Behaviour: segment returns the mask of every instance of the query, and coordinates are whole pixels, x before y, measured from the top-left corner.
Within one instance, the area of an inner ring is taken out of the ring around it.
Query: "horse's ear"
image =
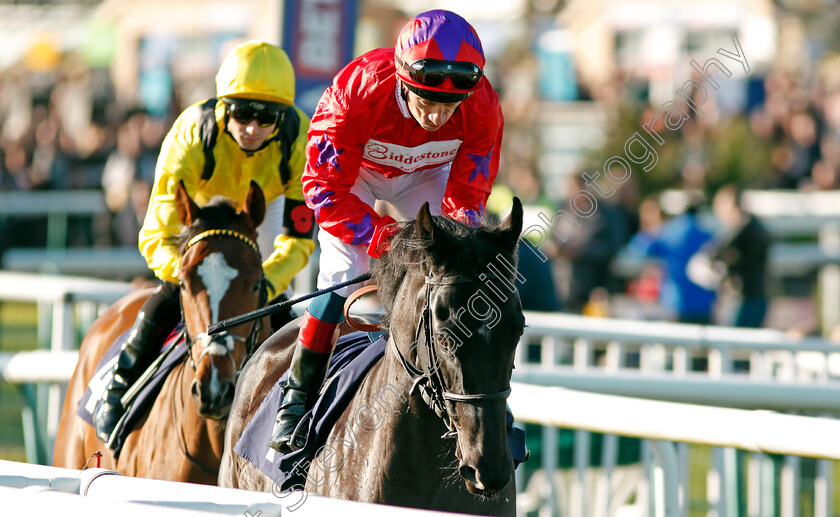
[[[260,186],[253,180],[251,180],[245,206],[242,211],[249,213],[254,223],[254,227],[258,227],[263,222],[266,211],[266,203],[264,193]]]
[[[198,217],[200,209],[196,203],[192,200],[187,192],[182,179],[180,180],[176,190],[176,210],[180,221],[186,226],[191,226],[192,224]]]
[[[507,242],[509,247],[513,248],[516,244],[521,233],[523,224],[523,209],[522,204],[518,197],[514,196],[511,213],[502,222],[499,226],[498,229],[502,231],[503,239]]]
[[[427,246],[434,243],[435,233],[435,228],[429,206],[429,202],[424,202],[424,203],[418,212],[415,223],[417,237],[423,241]]]

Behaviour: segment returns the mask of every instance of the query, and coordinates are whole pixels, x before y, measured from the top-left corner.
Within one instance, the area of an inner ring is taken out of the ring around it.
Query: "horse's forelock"
[[[501,255],[508,264],[516,266],[516,257],[515,250],[507,249],[501,245],[497,228],[473,228],[443,216],[433,217],[436,229],[434,243],[431,247],[417,236],[414,222],[404,223],[392,239],[390,249],[372,268],[373,280],[379,287],[378,293],[385,312],[382,322],[382,327],[387,327],[400,286],[407,273],[412,270],[422,270],[425,275],[431,267],[436,274],[451,276],[474,276],[487,269],[491,263],[498,263],[497,255]],[[512,279],[514,274],[504,268],[496,268],[498,271]]]
[[[229,200],[220,196],[215,196],[204,206],[199,210],[199,216],[191,226],[184,228],[177,238],[178,248],[182,254],[186,245],[194,236],[211,229],[223,229],[230,228],[232,222],[237,215],[237,210]]]

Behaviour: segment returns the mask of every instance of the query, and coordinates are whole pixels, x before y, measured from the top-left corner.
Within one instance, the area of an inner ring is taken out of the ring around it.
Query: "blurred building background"
[[[543,258],[523,257],[523,266],[553,280],[530,286],[533,307],[591,314],[680,320],[678,312],[662,300],[668,272],[660,258],[633,255],[627,246],[638,232],[656,233],[695,199],[702,224],[716,242],[727,237],[709,204],[719,188],[729,183],[747,191],[747,211],[761,214],[774,238],[766,286],[771,306],[763,324],[807,334],[830,334],[840,319],[836,298],[836,254],[826,247],[840,214],[836,199],[840,170],[840,7],[832,0],[667,1],[663,0],[463,0],[402,2],[394,0],[323,1],[306,0],[50,1],[0,1],[0,27],[5,47],[0,59],[0,192],[100,190],[105,192],[105,209],[88,217],[69,217],[65,239],[50,242],[50,222],[46,216],[0,213],[0,246],[4,268],[15,268],[15,251],[46,248],[132,249],[144,213],[158,148],[174,117],[187,105],[213,95],[215,70],[226,50],[237,41],[258,37],[282,45],[292,29],[298,39],[292,57],[300,75],[311,79],[298,90],[299,105],[311,110],[336,67],[368,49],[392,45],[397,31],[413,13],[442,6],[462,14],[477,28],[486,49],[488,76],[501,97],[506,123],[502,162],[490,210],[504,215],[514,194],[527,204],[527,225],[544,225],[542,236],[529,234]],[[634,133],[646,138],[657,156],[653,168],[636,163],[621,181],[609,183],[603,167],[610,157],[623,155]],[[712,58],[727,65],[729,77],[713,66],[709,74],[720,87],[706,85],[699,115],[678,93],[689,80],[704,80],[697,67]],[[705,287],[715,292],[714,323],[729,323],[741,292],[723,282]],[[591,214],[573,220],[573,232],[565,232],[557,210],[568,211],[578,189],[588,190]],[[674,130],[657,113],[673,105],[686,116]],[[781,231],[774,222],[789,216],[804,220],[799,232]],[[767,192],[801,195],[797,210]],[[581,182],[581,175],[599,172],[598,180]],[[731,58],[738,45],[745,64]],[[655,146],[651,130],[662,138]]]

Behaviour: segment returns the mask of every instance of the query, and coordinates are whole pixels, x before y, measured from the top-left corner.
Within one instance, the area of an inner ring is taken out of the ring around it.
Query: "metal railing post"
[[[654,459],[652,484],[653,485],[655,517],[676,517],[680,515],[679,494],[682,488],[679,480],[677,454],[673,443],[659,440],[649,440]]]

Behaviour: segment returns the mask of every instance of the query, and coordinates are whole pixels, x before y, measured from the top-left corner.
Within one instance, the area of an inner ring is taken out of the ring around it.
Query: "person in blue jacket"
[[[697,198],[690,201],[685,212],[666,222],[656,230],[643,230],[634,235],[629,245],[629,253],[660,259],[662,269],[662,284],[660,290],[660,302],[664,308],[672,314],[676,320],[683,323],[706,324],[712,323],[713,311],[716,300],[716,291],[697,283],[691,279],[688,270],[689,262],[710,243],[714,234],[702,226],[698,220],[698,214],[702,201]]]

